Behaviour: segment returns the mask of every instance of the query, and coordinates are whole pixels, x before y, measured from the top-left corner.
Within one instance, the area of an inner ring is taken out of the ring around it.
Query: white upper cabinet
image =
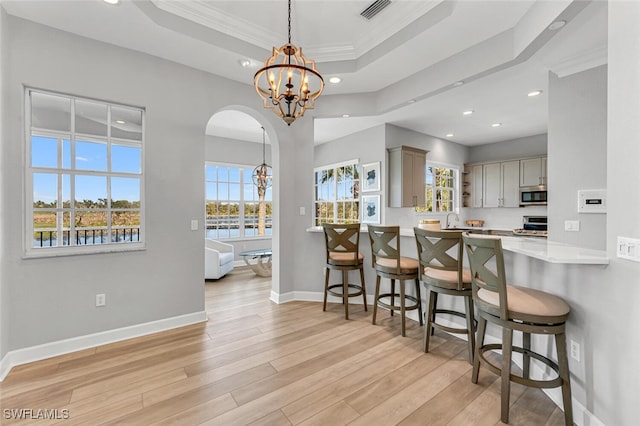
[[[547,185],[547,157],[542,157],[532,158],[520,160],[520,186],[525,187],[543,185]]]
[[[519,207],[519,184],[520,164],[518,160],[504,162],[483,164],[483,187],[482,206],[487,208],[496,207]]]

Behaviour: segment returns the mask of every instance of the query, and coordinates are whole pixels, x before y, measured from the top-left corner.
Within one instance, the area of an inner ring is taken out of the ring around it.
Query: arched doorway
[[[278,292],[278,240],[276,231],[278,224],[277,215],[278,205],[277,198],[278,172],[276,167],[278,152],[277,136],[272,126],[259,112],[241,105],[230,105],[215,112],[208,121],[205,132],[205,169],[206,237],[223,241],[235,246],[236,262],[241,262],[243,258],[238,254],[252,250],[272,249],[272,291]],[[256,166],[260,165],[263,161],[272,166],[273,185],[262,194],[250,178]]]

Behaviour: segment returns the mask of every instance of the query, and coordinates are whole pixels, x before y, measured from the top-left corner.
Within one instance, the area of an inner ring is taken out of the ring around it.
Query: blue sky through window
[[[63,169],[71,170],[71,142],[67,139],[62,139],[62,144],[56,137],[32,136],[31,141],[31,163],[33,167],[39,168],[52,169],[52,173],[44,173],[38,172],[33,174],[33,202],[42,201],[46,203],[51,203],[57,201],[58,187],[58,174]],[[107,144],[103,142],[76,141],[75,146],[76,153],[75,160],[75,170],[107,171]],[[113,172],[141,174],[141,147],[112,144],[111,149],[111,167]],[[106,176],[91,176],[78,174],[75,179],[75,199],[79,201],[90,200],[97,202],[98,198],[106,198],[107,180]],[[111,177],[111,196],[112,200],[140,201],[140,178]],[[70,175],[62,174],[62,201],[70,201]],[[62,149],[62,164],[58,164],[59,160],[58,153],[58,148]]]

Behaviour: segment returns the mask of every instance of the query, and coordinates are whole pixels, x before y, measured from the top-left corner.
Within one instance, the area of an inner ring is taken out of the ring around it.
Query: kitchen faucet
[[[451,215],[453,215],[455,219],[456,222],[459,223],[459,217],[457,213],[451,212],[452,213],[448,213],[446,217],[446,228],[450,228],[450,224],[449,219]]]

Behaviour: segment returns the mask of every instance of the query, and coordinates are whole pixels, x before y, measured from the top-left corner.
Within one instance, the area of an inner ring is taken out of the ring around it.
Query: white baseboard
[[[7,352],[0,362],[0,381],[3,381],[13,367],[24,364],[49,358],[94,347],[168,330],[180,327],[208,321],[206,311],[197,312],[126,327],[48,343]]]

